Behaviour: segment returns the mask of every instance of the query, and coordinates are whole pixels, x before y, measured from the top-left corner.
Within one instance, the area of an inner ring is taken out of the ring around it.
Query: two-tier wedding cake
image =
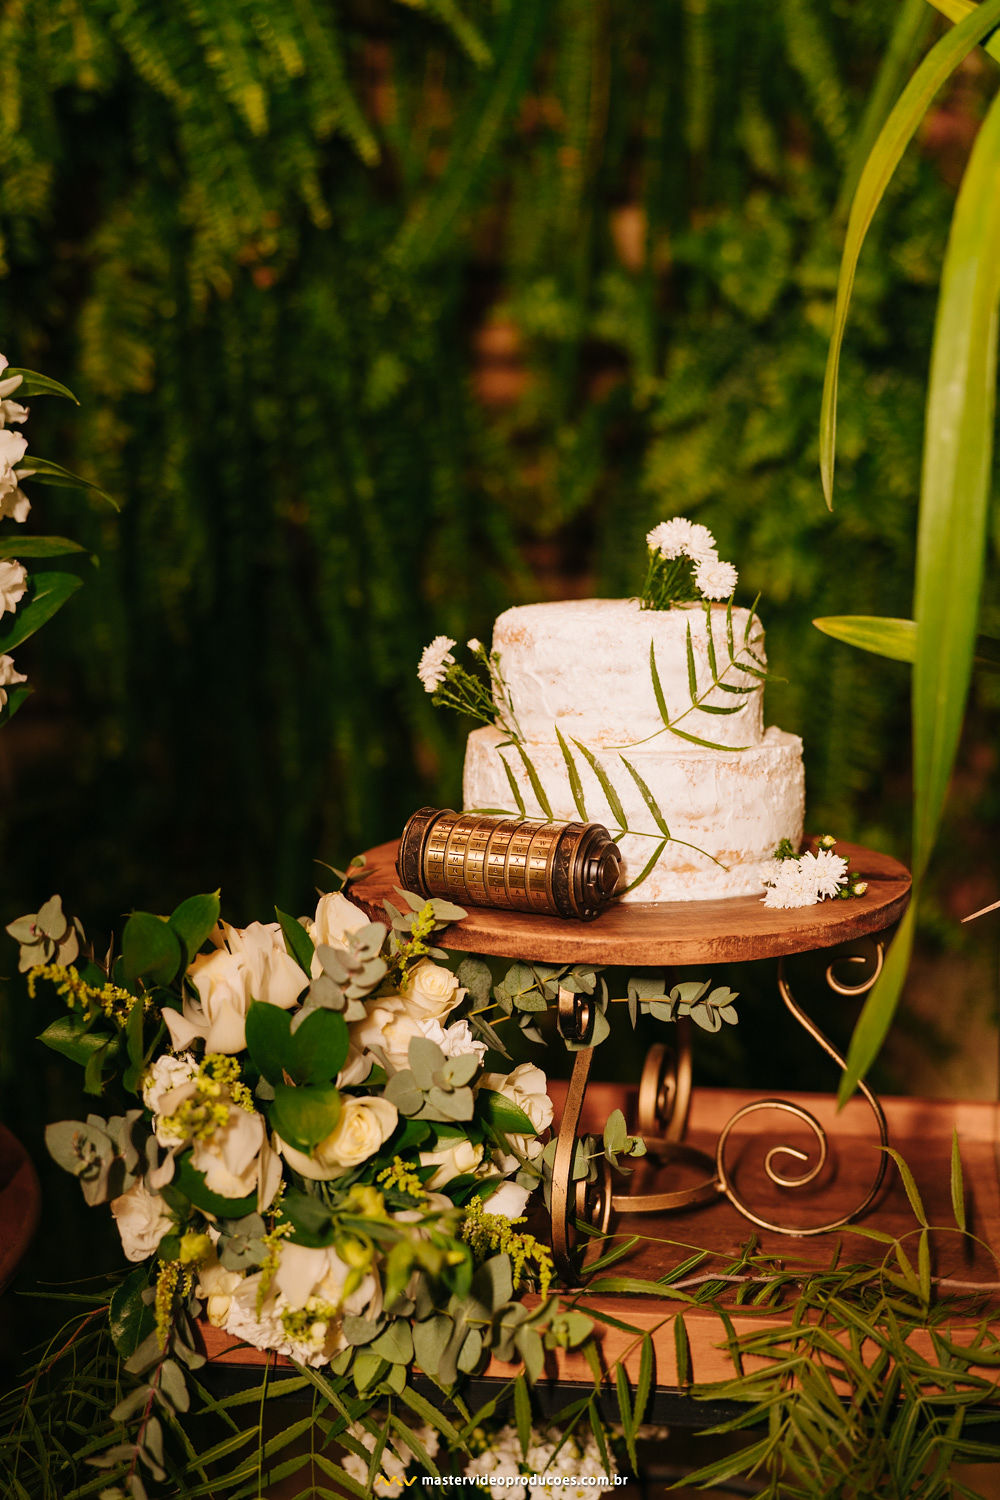
[[[642,609],[638,600],[591,599],[513,607],[496,620],[491,655],[497,667],[499,727],[482,727],[468,736],[463,792],[466,809],[510,809],[513,777],[529,816],[546,816],[536,791],[539,782],[554,818],[579,819],[582,807],[590,819],[628,830],[620,840],[629,882],[636,879],[659,848],[652,870],[623,899],[650,902],[708,899],[760,892],[776,846],[786,838],[797,848],[802,835],[804,788],[801,739],[774,727],[764,729],[762,712],[763,630],[755,615],[723,604],[685,603],[666,610]]]

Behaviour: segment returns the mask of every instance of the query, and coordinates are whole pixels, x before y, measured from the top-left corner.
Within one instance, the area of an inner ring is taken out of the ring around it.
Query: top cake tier
[[[520,732],[527,741],[554,741],[557,722],[562,735],[590,745],[627,745],[664,729],[650,663],[651,645],[668,718],[679,732],[732,748],[758,745],[763,736],[762,678],[742,669],[746,665],[759,672],[764,661],[764,632],[759,619],[743,608],[732,608],[732,651],[729,640],[726,605],[683,604],[664,611],[641,610],[637,600],[589,599],[511,607],[496,619],[493,642]],[[664,751],[685,747],[685,739],[664,732],[659,742]]]

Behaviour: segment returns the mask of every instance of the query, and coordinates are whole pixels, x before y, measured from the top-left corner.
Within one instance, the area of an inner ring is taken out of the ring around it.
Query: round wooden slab
[[[911,876],[903,865],[891,857],[863,847],[840,843],[836,852],[850,858],[850,867],[869,882],[864,897],[828,900],[807,908],[771,910],[757,897],[651,904],[615,904],[590,923],[470,906],[466,919],[443,930],[435,939],[443,948],[543,962],[657,966],[664,964],[739,962],[824,949],[888,928],[901,917],[909,897]],[[396,891],[400,884],[395,865],[398,840],[368,850],[364,858],[371,873],[350,888],[350,896],[376,920],[382,920],[385,898],[400,906]]]

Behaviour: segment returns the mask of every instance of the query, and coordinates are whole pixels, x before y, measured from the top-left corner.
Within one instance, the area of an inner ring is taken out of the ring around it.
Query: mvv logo
[[[409,1478],[403,1478],[400,1480],[390,1478],[380,1473],[375,1476],[375,1485],[393,1486],[401,1482],[404,1486],[408,1487],[416,1483],[418,1476],[415,1475]]]

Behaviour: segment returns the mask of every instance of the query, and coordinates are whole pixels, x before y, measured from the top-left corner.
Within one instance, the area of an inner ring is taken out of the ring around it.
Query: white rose
[[[27,572],[21,564],[11,560],[0,560],[0,614],[14,610],[26,591],[27,585]]]
[[[143,1261],[153,1254],[163,1237],[175,1227],[163,1198],[148,1191],[142,1181],[138,1180],[128,1191],[111,1201],[110,1208],[116,1221],[126,1259],[135,1262]]]
[[[410,1013],[406,998],[395,996],[379,1000],[368,1012],[364,1020],[354,1024],[351,1029],[352,1039],[357,1046],[373,1051],[376,1056],[384,1055],[388,1072],[393,1073],[409,1068],[408,1053],[410,1041],[415,1037],[423,1037],[436,1043],[447,1058],[476,1052],[481,1063],[486,1051],[485,1044],[475,1041],[467,1022],[463,1020],[454,1023],[446,1029],[435,1018],[421,1018]]]
[[[450,970],[427,959],[422,959],[409,973],[404,987],[403,998],[410,1013],[418,1018],[442,1020],[462,1001],[467,991],[459,987],[458,979]]]
[[[314,941],[328,946],[346,948],[348,934],[369,925],[370,920],[364,911],[340,892],[333,892],[320,896],[312,923],[312,934]]]
[[[266,1143],[266,1132],[263,1117],[255,1111],[251,1112],[231,1105],[227,1122],[207,1140],[196,1140],[192,1148],[191,1161],[193,1167],[204,1175],[206,1187],[212,1192],[228,1198],[244,1198],[258,1187],[258,1159]]]
[[[213,937],[218,946],[213,953],[196,957],[187,972],[198,994],[197,1001],[185,994],[182,1013],[166,1009],[163,1014],[175,1048],[188,1047],[197,1037],[204,1039],[206,1051],[235,1055],[246,1047],[245,1023],[250,1004],[254,999],[288,1009],[294,1005],[306,982],[306,977],[285,948],[279,925],[254,923],[243,931],[223,923]]]
[[[205,1300],[207,1317],[210,1324],[217,1327],[224,1327],[233,1296],[243,1279],[241,1273],[224,1268],[216,1258],[198,1268],[198,1282],[195,1289],[197,1296]]]
[[[536,1131],[540,1132],[551,1125],[553,1118],[553,1104],[547,1093],[547,1080],[544,1071],[533,1063],[526,1062],[517,1066],[507,1075],[491,1073],[483,1075],[478,1086],[500,1093],[518,1107],[528,1117]]]
[[[510,1074],[483,1074],[478,1086],[494,1090],[510,1100],[528,1117],[537,1132],[542,1132],[551,1125],[553,1117],[553,1104],[547,1093],[547,1080],[543,1070],[527,1061],[513,1069]],[[505,1174],[515,1173],[521,1164],[521,1159],[534,1160],[542,1153],[544,1146],[537,1136],[517,1133],[507,1133],[506,1137],[511,1149],[507,1153],[498,1148],[493,1153],[493,1160],[498,1169]]]
[[[420,1166],[435,1166],[436,1170],[425,1185],[432,1190],[442,1188],[459,1176],[475,1172],[483,1157],[483,1144],[473,1143],[464,1137],[454,1137],[450,1144],[434,1151],[421,1151],[419,1155]]]
[[[522,1187],[511,1181],[500,1184],[488,1197],[483,1198],[482,1205],[484,1212],[512,1219],[521,1218],[531,1189]]]
[[[397,1109],[388,1101],[378,1096],[362,1098],[344,1097],[340,1116],[334,1130],[307,1154],[291,1146],[276,1136],[278,1148],[292,1167],[302,1175],[315,1180],[329,1180],[370,1158],[395,1129],[398,1119]]]
[[[341,950],[347,950],[349,934],[368,925],[371,919],[357,906],[339,891],[320,896],[313,919],[304,925],[317,948],[322,945]],[[311,968],[312,976],[317,978],[323,969],[318,957],[314,955]]]

